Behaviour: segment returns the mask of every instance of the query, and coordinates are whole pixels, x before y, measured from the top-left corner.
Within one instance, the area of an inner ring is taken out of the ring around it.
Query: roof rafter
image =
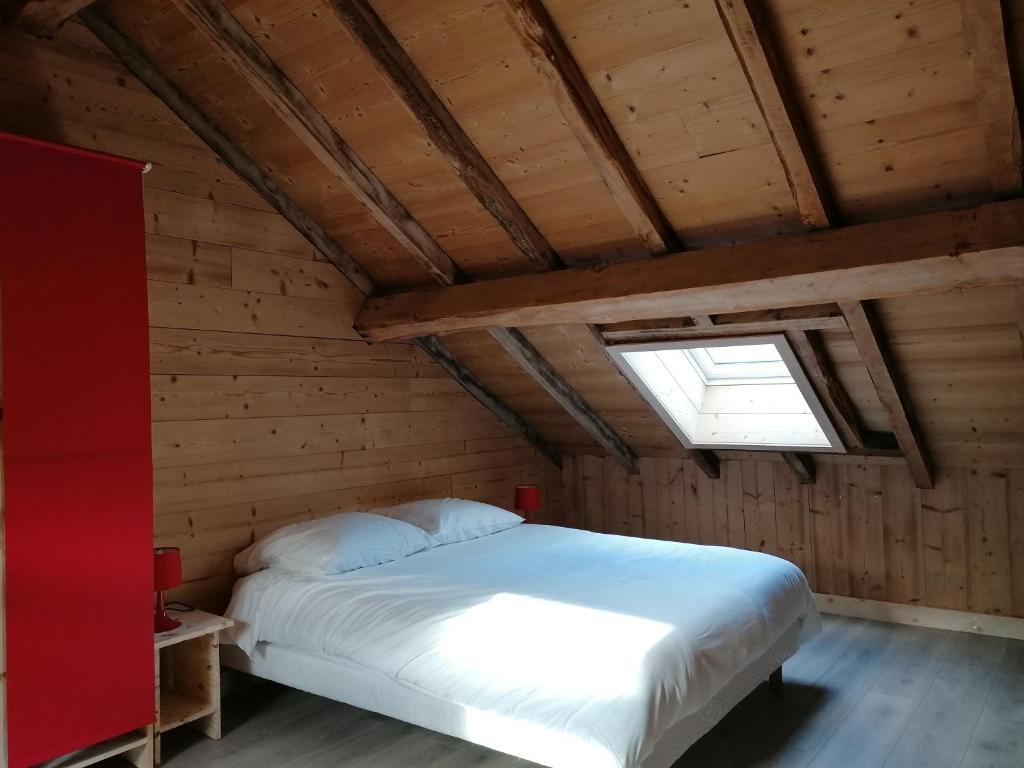
[[[989,164],[989,174],[994,194],[999,199],[1020,195],[1024,190],[1022,170],[1021,123],[1016,102],[1008,56],[1007,39],[1002,0],[961,0],[962,17],[968,52],[972,64],[978,120],[983,127]]]
[[[300,206],[278,187],[266,171],[241,150],[129,39],[105,16],[94,9],[87,9],[80,14],[83,22],[124,64],[143,83],[159,98],[236,173],[247,182],[318,250],[363,292],[368,294],[377,289],[372,279]],[[436,338],[426,337],[416,339],[420,348],[455,378],[475,398],[555,464],[561,467],[561,453],[464,366]]]
[[[71,17],[81,10],[92,4],[95,0],[0,0],[0,15],[5,23],[13,23],[33,34],[41,36],[50,36]]]
[[[218,0],[174,0],[226,56],[228,60],[273,107],[295,133],[331,171],[339,177],[353,193],[439,283],[450,285],[467,279],[461,270],[334,130],[326,120],[273,62]],[[555,370],[522,334],[508,329],[491,329],[490,334],[513,358],[607,450],[632,472],[636,472],[636,456],[614,430]],[[426,351],[473,394],[506,422],[523,432],[523,425],[510,418],[508,407],[501,403],[447,353],[438,340],[417,339]],[[539,436],[530,429],[531,441]],[[550,446],[544,441],[544,451]]]
[[[929,489],[934,486],[933,469],[917,426],[910,402],[897,367],[885,343],[877,320],[863,301],[840,303],[854,340],[877,391],[879,399],[890,420],[891,425],[912,477],[918,488]]]
[[[546,270],[562,266],[561,261],[550,245],[483,157],[367,0],[330,0],[329,5],[352,36],[362,47],[410,113],[478,200],[494,217],[519,249],[537,269]]]
[[[801,484],[814,484],[816,480],[816,468],[813,457],[809,453],[791,452],[782,452],[782,456],[787,464],[792,470]]]
[[[657,255],[681,249],[679,238],[645,182],[541,0],[502,0],[506,16],[528,54],[534,66],[552,94],[563,116],[625,216],[650,253]]]
[[[432,237],[338,134],[321,114],[267,55],[219,0],[173,0],[176,4],[219,50],[233,67],[274,110],[296,136],[345,186],[369,211],[377,223],[390,234],[439,282],[451,284],[464,280],[461,270]]]
[[[355,324],[374,341],[506,325],[523,326],[568,323],[607,323],[664,317],[679,313],[720,314],[875,298],[895,297],[969,287],[1024,283],[1024,199],[992,203],[960,211],[948,211],[700,249],[659,257],[655,271],[647,260],[621,262],[600,268],[582,267],[368,299]]]
[[[802,219],[807,229],[823,229],[837,224],[832,196],[823,170],[818,160],[799,105],[789,86],[782,59],[776,51],[772,31],[760,0],[716,0],[718,10],[743,69],[779,157]]]
[[[802,330],[791,330],[786,332],[786,337],[798,358],[805,372],[830,415],[847,448],[864,448],[869,442],[861,421],[845,388],[835,374],[819,336],[815,333]]]

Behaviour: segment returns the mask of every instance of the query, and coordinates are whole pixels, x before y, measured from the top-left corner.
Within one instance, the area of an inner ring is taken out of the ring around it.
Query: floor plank
[[[846,617],[825,616],[823,631],[785,665],[786,691],[782,700],[770,696],[764,686],[750,696],[677,762],[675,768],[1005,768],[1024,766],[1024,642],[881,623]],[[163,746],[167,768],[538,768],[534,764],[368,712],[272,684],[260,684],[225,701],[225,737],[217,743],[185,729],[166,735]]]

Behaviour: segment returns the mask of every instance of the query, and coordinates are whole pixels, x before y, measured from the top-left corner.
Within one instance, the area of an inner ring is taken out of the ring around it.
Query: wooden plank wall
[[[946,468],[938,470],[934,490],[916,490],[905,467],[899,464],[817,461],[817,484],[801,486],[783,461],[723,461],[721,480],[710,481],[692,461],[670,458],[642,458],[640,475],[628,476],[610,459],[593,456],[569,456],[563,470],[566,524],[590,530],[764,551],[788,559],[803,569],[816,592],[916,605],[1024,617],[1024,471],[1017,469]]]
[[[561,485],[559,471],[503,425],[415,347],[406,344],[366,345],[350,327],[361,296],[294,231],[224,167],[167,109],[126,73],[79,24],[69,24],[49,44],[0,28],[0,129],[151,160],[155,168],[145,177],[152,362],[153,445],[155,481],[155,544],[183,547],[185,586],[174,596],[214,610],[223,608],[232,582],[231,558],[256,537],[286,523],[347,508],[450,495],[510,505],[515,483],[542,484],[547,515],[559,516]]]

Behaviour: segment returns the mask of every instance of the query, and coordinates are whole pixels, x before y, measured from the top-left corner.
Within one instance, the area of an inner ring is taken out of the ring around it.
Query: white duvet
[[[235,642],[250,655],[258,642],[271,642],[346,660],[461,706],[472,741],[557,768],[635,768],[669,726],[700,708],[744,668],[762,655],[796,622],[806,636],[819,630],[819,618],[804,576],[794,565],[772,556],[740,550],[598,534],[546,526],[523,525],[504,532],[415,554],[405,559],[336,576],[316,577],[269,570],[239,580],[228,614],[236,621]]]

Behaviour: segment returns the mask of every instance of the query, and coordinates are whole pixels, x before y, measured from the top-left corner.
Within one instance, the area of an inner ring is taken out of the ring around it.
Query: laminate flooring
[[[826,615],[823,631],[785,665],[785,694],[781,699],[771,696],[764,685],[754,692],[677,762],[675,768],[910,768],[1024,768],[1024,642]],[[224,739],[215,743],[185,729],[166,735],[162,744],[166,768],[531,768],[534,764],[342,704],[266,682],[224,700]]]

